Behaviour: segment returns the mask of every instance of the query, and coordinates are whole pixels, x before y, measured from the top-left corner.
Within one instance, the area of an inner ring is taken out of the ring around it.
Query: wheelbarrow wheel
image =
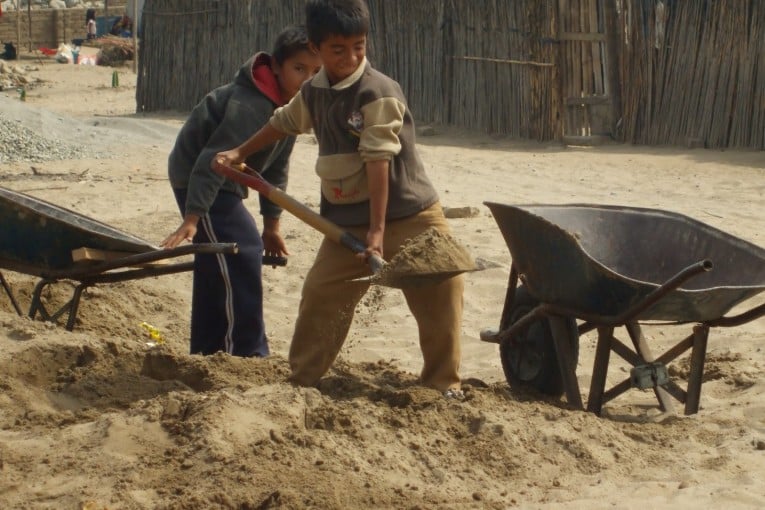
[[[532,323],[511,338],[500,343],[500,354],[503,370],[508,384],[512,387],[520,385],[530,387],[544,394],[555,396],[560,396],[565,392],[551,329],[548,318],[542,318]],[[539,302],[528,293],[524,287],[520,286],[516,290],[513,306],[505,321],[501,326],[502,331],[506,330],[537,306]],[[578,358],[579,338],[576,320],[572,318],[564,318],[566,325],[572,362],[576,365]]]

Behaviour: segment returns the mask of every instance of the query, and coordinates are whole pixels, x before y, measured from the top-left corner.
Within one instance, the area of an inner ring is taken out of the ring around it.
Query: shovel
[[[214,160],[212,169],[220,175],[254,190],[289,212],[333,241],[347,248],[355,254],[360,254],[366,252],[366,244],[352,234],[342,229],[303,204],[268,182],[257,171],[242,163],[235,168]],[[486,266],[476,265],[472,261],[469,268],[465,264],[435,271],[423,271],[413,274],[411,272],[401,273],[376,254],[371,254],[367,260],[372,273],[371,277],[359,279],[375,284],[398,288],[434,284],[464,272],[486,269]]]

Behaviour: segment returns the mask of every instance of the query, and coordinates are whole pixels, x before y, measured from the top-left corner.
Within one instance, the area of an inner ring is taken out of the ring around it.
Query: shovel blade
[[[424,273],[398,272],[389,269],[369,276],[355,279],[351,281],[364,281],[374,285],[379,285],[399,289],[430,286],[437,285],[447,280],[460,274],[472,272],[481,271],[488,269],[504,267],[499,264],[482,258],[475,258],[475,267],[467,269],[457,269],[449,271],[445,271]]]

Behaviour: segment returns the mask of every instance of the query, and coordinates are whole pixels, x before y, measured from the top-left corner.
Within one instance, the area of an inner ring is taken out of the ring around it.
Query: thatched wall
[[[439,122],[492,132],[541,139],[554,138],[554,104],[548,100],[552,85],[550,68],[515,62],[530,59],[550,61],[550,45],[541,43],[548,34],[549,23],[546,3],[535,0],[508,2],[503,0],[479,1],[442,0],[368,0],[373,22],[369,43],[369,58],[377,68],[399,81],[419,122]],[[139,111],[188,110],[209,90],[229,80],[244,60],[256,49],[270,49],[271,41],[286,24],[303,21],[304,0],[233,0],[227,1],[177,0],[146,0],[143,16],[143,40],[140,50],[137,101]]]
[[[454,0],[448,9],[449,17],[445,20],[449,30],[446,57],[449,67],[448,91],[447,102],[449,114],[447,121],[451,124],[489,132],[542,140],[555,138],[557,106],[554,100],[553,47],[550,43],[553,13],[552,3],[535,0],[508,1],[502,0],[464,1]]]
[[[210,90],[231,80],[237,70],[256,50],[270,50],[273,38],[286,25],[302,18],[302,2],[282,0],[146,0],[142,17],[142,39],[139,51],[139,72],[136,91],[137,111],[156,111],[165,110],[188,111]],[[300,5],[301,8],[289,9],[289,4]]]
[[[665,35],[657,49],[656,0],[368,0],[373,22],[369,40],[369,58],[375,66],[401,83],[418,123],[444,123],[486,132],[540,140],[560,138],[564,103],[588,77],[594,79],[590,93],[609,94],[604,80],[607,62],[619,62],[622,115],[615,138],[638,144],[686,144],[689,139],[701,139],[708,147],[734,147],[765,148],[765,3],[734,0],[666,1]],[[138,111],[174,110],[189,111],[206,92],[230,79],[243,61],[256,50],[270,50],[271,41],[286,24],[303,21],[304,0],[145,0],[137,95]],[[619,15],[618,58],[608,59],[600,46],[559,40],[559,31],[586,37],[604,29],[603,8],[616,4]]]
[[[692,141],[713,148],[736,147],[765,150],[765,17],[765,3],[734,0],[699,0],[695,1],[665,0],[664,13],[657,9],[657,0],[622,0],[624,7],[622,13],[625,30],[622,73],[624,140],[638,144],[663,144],[682,145]],[[662,13],[666,19],[662,24]]]

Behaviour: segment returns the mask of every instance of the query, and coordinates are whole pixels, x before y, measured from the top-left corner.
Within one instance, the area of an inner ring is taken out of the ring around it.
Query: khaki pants
[[[351,325],[356,306],[368,289],[370,283],[349,281],[369,274],[368,266],[346,248],[325,238],[320,247],[313,265],[306,276],[289,355],[293,382],[306,386],[314,386],[331,366],[343,345]],[[459,368],[464,279],[461,274],[436,285],[404,289],[404,295],[409,308],[418,325],[420,347],[425,361],[420,377],[423,384],[441,391],[460,387]],[[387,260],[400,250],[402,243],[433,226],[447,233],[449,228],[439,203],[420,213],[386,225],[384,244]],[[345,229],[360,239],[366,239],[367,227]]]

